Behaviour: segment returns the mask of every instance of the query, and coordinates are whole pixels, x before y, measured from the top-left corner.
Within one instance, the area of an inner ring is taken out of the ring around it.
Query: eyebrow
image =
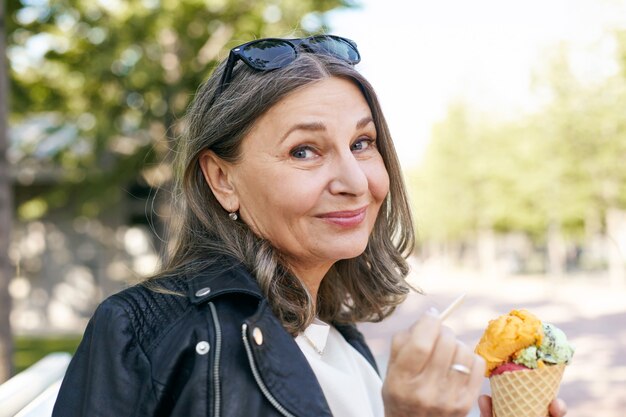
[[[299,123],[294,125],[284,134],[280,140],[281,144],[289,135],[295,131],[299,130],[312,131],[326,131],[326,126],[321,122],[311,122],[309,123]],[[356,123],[356,129],[360,129],[373,122],[372,116],[365,116]]]
[[[295,131],[299,130],[312,131],[325,131],[326,127],[323,123],[319,122],[311,122],[309,123],[299,123],[294,125],[281,137],[280,142],[281,143]]]
[[[370,116],[366,116],[358,121],[356,125],[356,128],[359,129],[365,127],[367,124],[372,123],[374,122],[372,117]]]

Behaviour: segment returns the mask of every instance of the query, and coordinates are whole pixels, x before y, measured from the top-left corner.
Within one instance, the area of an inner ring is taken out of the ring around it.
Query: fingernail
[[[437,317],[439,316],[439,310],[436,308],[431,306],[426,310],[426,314]]]

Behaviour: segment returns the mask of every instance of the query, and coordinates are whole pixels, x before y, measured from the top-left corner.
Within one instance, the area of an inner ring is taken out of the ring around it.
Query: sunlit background
[[[444,305],[462,291],[469,295],[465,310],[448,322],[466,343],[474,345],[488,319],[523,305],[563,327],[577,345],[577,360],[567,369],[561,395],[570,405],[570,416],[622,416],[626,402],[626,280],[626,0],[475,0],[410,1],[288,0],[283,1],[187,0],[79,1],[23,0],[6,3],[7,53],[10,72],[8,159],[14,203],[13,230],[9,248],[12,333],[16,335],[15,369],[23,369],[48,350],[72,350],[95,306],[105,297],[157,270],[167,210],[171,149],[184,126],[183,113],[197,87],[232,46],[257,37],[330,32],[356,40],[363,59],[358,66],[378,92],[396,144],[412,199],[419,239],[411,281],[427,294],[413,297],[387,323],[363,327],[376,355],[384,365],[392,332],[409,325],[427,304]]]
[[[327,14],[332,31],[355,39],[364,56],[359,68],[374,84],[384,104],[404,166],[414,165],[422,161],[425,148],[430,140],[433,124],[444,119],[452,102],[464,100],[475,110],[503,120],[518,118],[522,114],[540,110],[549,100],[544,90],[548,71],[560,52],[566,53],[571,70],[583,84],[601,82],[623,71],[616,31],[626,28],[626,2],[610,0],[531,0],[522,2],[490,0],[463,1],[445,0],[436,2],[391,0],[387,1],[363,0],[361,8],[336,11]]]

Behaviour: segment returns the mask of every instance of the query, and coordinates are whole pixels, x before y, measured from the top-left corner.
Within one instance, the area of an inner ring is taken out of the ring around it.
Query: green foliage
[[[583,85],[571,74],[564,50],[559,50],[543,80],[552,96],[550,103],[538,113],[524,116],[513,122],[490,122],[473,113],[467,104],[457,103],[450,106],[447,117],[434,128],[431,143],[427,151],[424,164],[411,176],[419,229],[424,239],[438,242],[466,240],[482,229],[501,231],[522,231],[538,240],[543,239],[548,226],[556,226],[571,239],[582,238],[588,217],[602,218],[608,207],[626,208],[626,123],[626,71],[599,84]],[[626,41],[621,44],[626,57]]]
[[[81,340],[81,336],[55,336],[46,337],[40,336],[36,337],[32,336],[17,336],[14,341],[15,350],[14,355],[14,364],[15,372],[18,373],[32,365],[50,353],[57,352],[67,352],[73,355]]]
[[[94,203],[104,209],[117,201],[122,188],[138,180],[159,187],[159,181],[150,181],[140,175],[143,169],[157,165],[169,151],[172,141],[180,131],[180,119],[197,88],[234,44],[259,37],[287,35],[295,31],[299,35],[326,30],[322,12],[351,4],[344,0],[269,0],[257,1],[235,0],[134,0],[112,1],[70,0],[22,0],[8,3],[8,54],[11,66],[11,121],[15,126],[39,114],[52,115],[57,128],[72,126],[77,134],[63,146],[38,157],[37,163],[60,174],[58,184],[67,191],[55,194],[56,199],[49,204],[50,208],[63,207],[68,201],[59,195],[73,196],[91,208]],[[306,28],[300,28],[302,18],[309,22]],[[22,162],[33,156],[27,152]]]

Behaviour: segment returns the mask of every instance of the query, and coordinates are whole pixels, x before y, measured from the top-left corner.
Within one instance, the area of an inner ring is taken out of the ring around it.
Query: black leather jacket
[[[272,312],[253,277],[240,265],[233,263],[232,268],[217,273],[212,267],[195,274],[184,274],[159,280],[160,286],[187,296],[156,292],[141,285],[132,287],[108,298],[99,306],[87,327],[82,341],[67,370],[53,412],[53,417],[80,416],[87,417],[110,416],[179,416],[183,417],[230,416],[332,416],[326,401],[313,372],[300,349]],[[376,368],[373,357],[362,336],[354,326],[337,326],[346,340]]]

